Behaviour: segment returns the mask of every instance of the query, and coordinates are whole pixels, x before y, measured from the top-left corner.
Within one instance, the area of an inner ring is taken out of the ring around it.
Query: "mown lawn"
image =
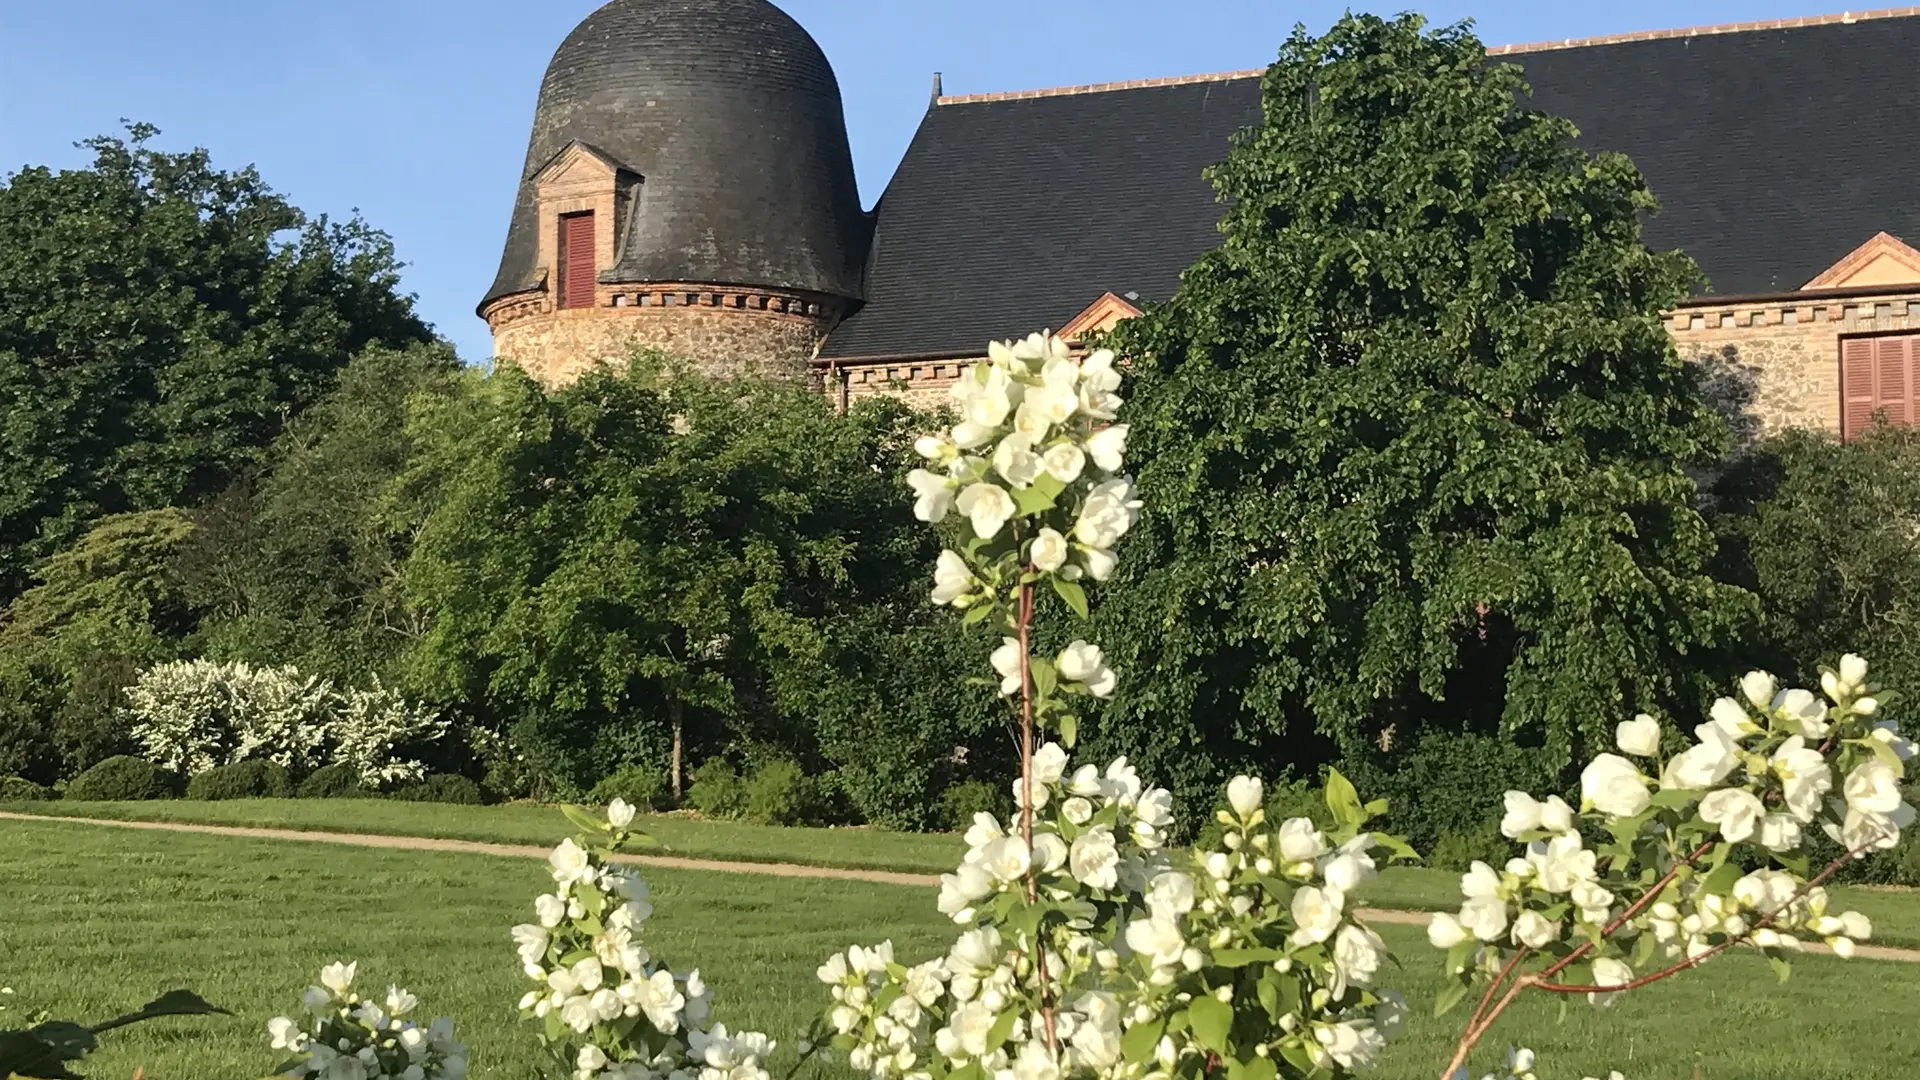
[[[8,853],[0,879],[0,982],[18,990],[13,1002],[83,1017],[107,1016],[172,986],[191,985],[238,1016],[168,1021],[112,1034],[86,1074],[121,1079],[143,1065],[150,1080],[256,1080],[277,1061],[263,1034],[266,1019],[289,1009],[322,963],[355,957],[370,981],[406,983],[433,1012],[451,1014],[473,1048],[476,1077],[531,1080],[539,1062],[511,1006],[524,988],[505,933],[546,879],[538,862],[472,855],[408,853],[217,837],[126,832],[50,822],[0,821],[0,844]],[[1920,965],[1806,957],[1783,988],[1755,957],[1737,956],[1626,998],[1602,1013],[1578,1005],[1556,1024],[1557,1002],[1540,1001],[1509,1016],[1474,1073],[1490,1068],[1506,1041],[1519,1038],[1542,1053],[1543,1077],[1568,1080],[1618,1067],[1632,1080],[1702,1077],[1706,1080],[1889,1080],[1916,1075],[1912,1007],[1920,997]],[[951,937],[924,890],[908,887],[686,871],[652,871],[657,914],[646,930],[650,947],[680,966],[699,966],[715,986],[722,1020],[767,1029],[783,1043],[777,1077],[792,1060],[793,1043],[821,998],[812,971],[824,954],[848,942],[894,938],[904,959],[930,955]],[[1439,983],[1438,959],[1414,928],[1383,929],[1406,966],[1391,977],[1415,1005],[1415,1019],[1376,1074],[1388,1080],[1435,1077],[1459,1019],[1425,1016]]]
[[[525,803],[483,807],[389,802],[382,800],[262,800],[218,802],[168,801],[111,803],[60,802],[0,804],[0,810],[67,816],[430,837],[500,843],[550,845],[571,828],[555,808]],[[917,834],[858,828],[783,828],[655,814],[643,819],[645,829],[659,842],[658,853],[692,857],[935,874],[951,870],[965,848],[958,835]],[[1377,907],[1420,911],[1456,908],[1461,901],[1457,874],[1420,867],[1394,867],[1368,888],[1368,902]],[[1859,910],[1875,921],[1875,943],[1920,949],[1920,894],[1910,890],[1833,889],[1837,906]]]

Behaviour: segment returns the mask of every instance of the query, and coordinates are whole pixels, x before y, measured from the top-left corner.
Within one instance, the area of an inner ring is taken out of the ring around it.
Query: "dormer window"
[[[559,219],[559,307],[565,309],[593,307],[596,277],[594,211],[563,214]]]

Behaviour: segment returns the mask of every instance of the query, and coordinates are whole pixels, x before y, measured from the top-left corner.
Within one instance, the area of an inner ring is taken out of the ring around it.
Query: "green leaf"
[[[1025,488],[1012,488],[1010,493],[1020,514],[1024,516],[1037,516],[1045,513],[1055,506],[1055,496],[1049,493],[1036,484]]]
[[[1060,737],[1065,747],[1069,749],[1074,748],[1077,740],[1078,717],[1073,714],[1064,714],[1057,720]]]
[[[576,826],[590,833],[608,833],[610,828],[606,820],[596,813],[589,813],[585,809],[569,804],[563,804],[560,808],[564,815]]]
[[[1276,981],[1286,977],[1269,968],[1262,976],[1256,985],[1256,992],[1258,1001],[1268,1014],[1269,1018],[1277,1022],[1285,1014],[1280,1007],[1280,996]]]
[[[1674,809],[1686,806],[1700,799],[1705,793],[1700,791],[1677,788],[1665,788],[1652,794],[1650,800],[1651,806],[1667,809]]]
[[[1010,1036],[1015,1022],[1019,1015],[1019,1009],[1009,1008],[1000,1014],[988,1032],[985,1045],[988,1055],[1003,1045]]]
[[[1455,982],[1440,993],[1436,999],[1434,1013],[1436,1017],[1444,1015],[1459,1004],[1466,996],[1470,989],[1470,984],[1463,982]]]
[[[1705,892],[1723,896],[1730,893],[1735,883],[1742,877],[1744,872],[1739,864],[1731,862],[1722,862],[1702,879],[1700,887]],[[1733,845],[1722,844],[1717,847],[1723,851]]]
[[[1212,954],[1212,958],[1216,964],[1224,967],[1235,968],[1261,962],[1270,963],[1281,958],[1284,954],[1280,949],[1267,947],[1258,948],[1226,948],[1215,950]]]
[[[1791,973],[1791,963],[1785,956],[1774,950],[1767,950],[1768,961],[1775,973],[1780,984],[1784,984],[1789,980]]]
[[[1357,825],[1363,824],[1366,819],[1365,810],[1352,783],[1336,769],[1329,767],[1325,784],[1325,801],[1336,820],[1344,824]]]
[[[1164,1021],[1157,1019],[1146,1023],[1136,1024],[1126,1030],[1121,1039],[1122,1054],[1129,1063],[1146,1064],[1153,1062],[1155,1048],[1165,1028]]]
[[[1055,592],[1082,621],[1089,618],[1088,602],[1085,590],[1078,582],[1068,581],[1054,573],[1051,578]]]
[[[1279,1045],[1280,1056],[1300,1076],[1324,1075],[1323,1070],[1318,1070],[1304,1046],[1294,1041],[1286,1041]]]
[[[1228,1060],[1228,1080],[1273,1080],[1277,1075],[1277,1068],[1270,1057],[1256,1055],[1250,1060],[1243,1062],[1231,1056]]]
[[[1888,766],[1896,777],[1904,778],[1905,764],[1893,749],[1890,743],[1878,739],[1870,738],[1863,741],[1872,749],[1876,758]]]
[[[1231,1006],[1209,995],[1197,994],[1191,1002],[1187,1011],[1194,1037],[1203,1047],[1224,1055],[1230,1050],[1227,1040],[1233,1018],[1233,1011]]]
[[[1052,662],[1038,656],[1030,658],[1028,663],[1029,673],[1034,685],[1036,697],[1043,700],[1051,697],[1059,685],[1059,675]]]
[[[963,625],[973,625],[986,620],[992,615],[995,609],[995,605],[983,602],[975,604],[967,609],[962,621]]]

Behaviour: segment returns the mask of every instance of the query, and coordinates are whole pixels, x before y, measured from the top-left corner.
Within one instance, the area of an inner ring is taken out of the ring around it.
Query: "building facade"
[[[501,270],[479,310],[494,330],[497,355],[554,386],[641,343],[717,368],[806,374],[843,402],[875,392],[937,398],[989,341],[1051,326],[1070,338],[1107,327],[1174,291],[1181,272],[1216,242],[1219,207],[1202,171],[1225,156],[1232,133],[1260,121],[1260,71],[1005,93],[936,97],[874,212],[858,206],[837,85],[825,56],[805,31],[766,0],[612,0],[565,39],[546,75]],[[1630,155],[1663,205],[1645,227],[1650,246],[1686,250],[1712,286],[1666,316],[1679,352],[1707,369],[1710,385],[1748,434],[1801,425],[1850,435],[1878,413],[1920,424],[1920,250],[1920,185],[1920,7],[1493,49],[1495,57],[1524,67],[1536,107],[1572,119],[1585,147]]]

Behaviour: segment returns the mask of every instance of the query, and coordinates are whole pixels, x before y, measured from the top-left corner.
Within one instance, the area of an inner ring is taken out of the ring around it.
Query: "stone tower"
[[[837,81],[821,49],[801,26],[767,0],[612,0],[580,23],[554,54],[541,86],[526,162],[498,275],[478,309],[493,331],[496,357],[520,366],[548,386],[562,385],[599,360],[623,358],[635,343],[655,347],[716,370],[804,373],[826,333],[861,300],[861,273],[872,227],[860,207]]]

